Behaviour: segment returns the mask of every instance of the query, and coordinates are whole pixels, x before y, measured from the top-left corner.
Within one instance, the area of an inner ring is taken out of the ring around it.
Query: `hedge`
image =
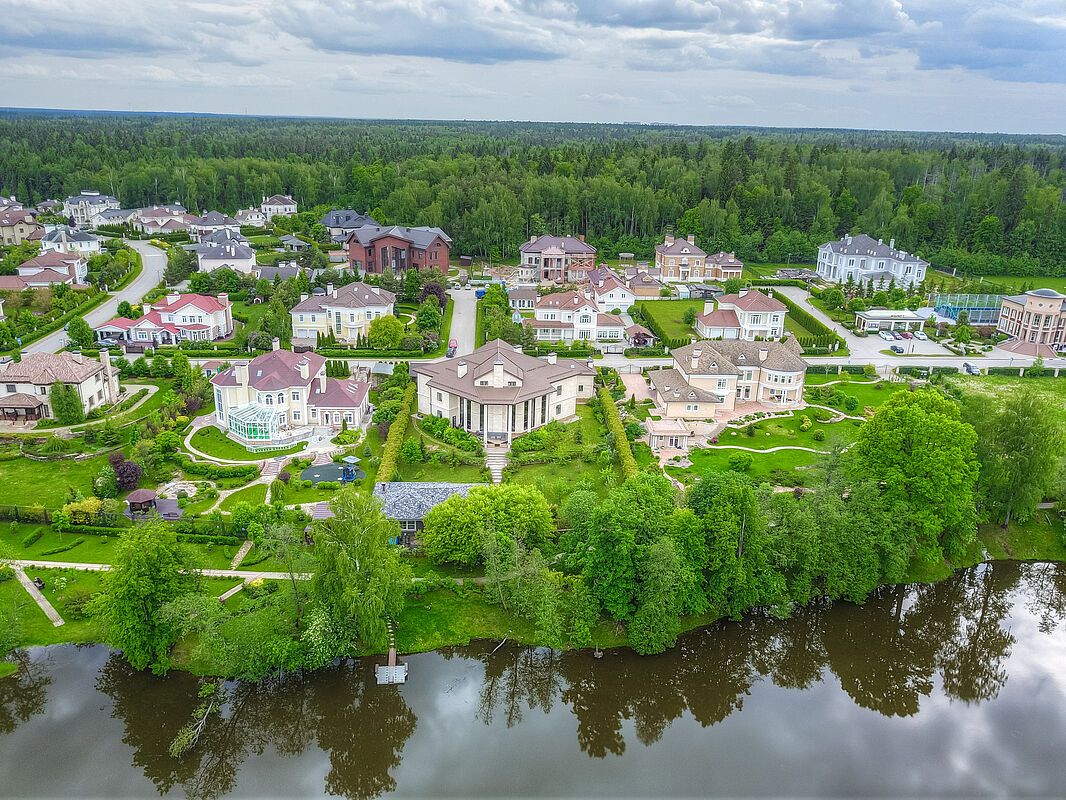
[[[930,374],[958,374],[959,368],[950,366],[940,367],[920,366],[914,365],[896,367],[897,375],[914,375],[924,371]]]
[[[431,354],[424,353],[420,350],[382,350],[330,348],[315,348],[314,353],[330,358],[372,358],[405,360],[415,358],[431,357]]]
[[[402,406],[395,420],[391,423],[377,474],[377,482],[390,482],[395,475],[399,457],[399,452],[405,437],[410,418],[415,411],[417,391],[416,383],[412,381],[407,387],[404,394]]]
[[[778,292],[774,297],[783,303],[794,321],[814,335],[810,337],[796,337],[802,346],[825,347],[835,350],[846,345],[836,333],[815,317],[786,296]]]
[[[172,458],[184,472],[197,475],[202,475],[209,478],[256,478],[259,474],[259,469],[254,463],[246,465],[221,465],[208,462],[193,461],[183,453],[173,453]]]
[[[783,279],[761,278],[755,278],[750,281],[753,286],[792,286],[800,288],[807,288],[807,283],[798,279]]]
[[[598,393],[606,424],[609,430],[614,434],[616,447],[622,472],[623,478],[627,479],[638,472],[638,466],[635,459],[615,402],[609,391],[605,388],[599,388]]]
[[[633,306],[639,308],[640,314],[648,328],[659,340],[664,347],[673,348],[681,347],[690,343],[690,337],[670,337],[664,334],[663,329],[653,315],[646,313],[644,301]]]
[[[176,538],[180,541],[200,544],[241,545],[245,540],[239,537],[213,534],[199,534],[175,533]],[[87,526],[71,525],[68,532],[94,536],[120,536],[131,530],[128,528],[120,528],[100,526]]]

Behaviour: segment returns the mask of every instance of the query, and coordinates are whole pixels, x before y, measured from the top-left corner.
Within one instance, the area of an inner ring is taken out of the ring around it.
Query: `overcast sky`
[[[614,121],[1058,133],[1066,132],[1066,0],[495,0],[231,0],[192,2],[128,0],[0,0],[0,106],[402,118]]]

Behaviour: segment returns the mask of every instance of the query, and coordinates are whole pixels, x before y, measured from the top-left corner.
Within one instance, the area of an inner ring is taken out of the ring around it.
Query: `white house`
[[[16,269],[18,275],[25,278],[42,275],[46,272],[55,272],[70,278],[70,283],[83,284],[87,274],[87,260],[85,256],[75,252],[64,252],[56,250],[47,250],[19,265]],[[62,279],[62,283],[69,282]]]
[[[590,342],[598,338],[597,331],[599,312],[596,304],[578,292],[568,291],[541,296],[535,302],[534,319],[525,319],[522,323],[535,329],[538,340],[557,342],[585,341]]]
[[[291,216],[297,214],[297,203],[290,197],[286,195],[278,195],[276,194],[269,197],[263,197],[260,209],[265,218],[266,222],[270,222],[275,216]]]
[[[119,209],[120,205],[117,199],[111,196],[101,195],[99,191],[83,190],[79,195],[66,198],[63,204],[63,214],[73,219],[74,225],[81,228],[87,227],[95,214],[108,209]]]
[[[198,264],[200,272],[208,272],[227,267],[243,274],[252,274],[257,265],[254,250],[249,246],[231,241],[226,243],[209,246],[200,245],[197,249]]]
[[[65,225],[53,226],[45,226],[45,232],[40,240],[42,252],[55,251],[63,253],[75,253],[86,258],[101,253],[100,239],[94,235]]]
[[[490,441],[511,441],[514,436],[540,427],[551,421],[570,418],[576,413],[577,403],[586,400],[594,394],[595,369],[586,361],[558,358],[553,354],[542,360],[517,351],[513,346],[498,339],[459,359],[435,363],[411,362],[410,370],[417,383],[418,412],[445,418],[454,426],[480,436],[486,444]]]
[[[232,334],[234,328],[231,304],[226,293],[219,294],[217,298],[205,295],[172,293],[166,296],[165,300],[151,305],[143,316],[135,320],[118,317],[94,328],[99,338],[116,338],[131,342],[156,345],[161,344],[176,344],[183,340],[208,341],[224,338]]]
[[[704,313],[697,316],[695,326],[697,334],[703,339],[740,339],[751,341],[757,338],[766,339],[777,339],[785,334],[784,322],[787,308],[783,303],[756,290],[743,289],[739,294],[723,295],[717,299],[717,310],[713,301],[706,301]]]
[[[24,354],[18,364],[10,361],[0,365],[0,418],[11,420],[33,420],[54,416],[50,404],[50,388],[57,381],[73,387],[80,397],[84,410],[89,411],[114,403],[119,394],[118,372],[112,367],[108,352],[100,352],[99,360],[68,352],[55,353],[39,352]]]
[[[254,448],[287,447],[296,442],[309,439],[319,425],[336,431],[346,423],[350,427],[361,427],[369,410],[368,396],[369,384],[351,379],[326,378],[325,357],[312,353],[299,354],[280,349],[276,338],[273,351],[247,361],[240,361],[212,376],[216,407],[215,424],[245,446]]]
[[[357,282],[336,288],[328,284],[325,295],[312,295],[302,294],[300,302],[291,309],[294,344],[312,347],[316,345],[318,335],[333,332],[339,341],[353,343],[358,336],[368,334],[372,320],[387,315],[394,315],[395,295],[380,288]]]
[[[237,211],[234,218],[242,225],[259,227],[266,223],[266,216],[259,208],[252,207]]]
[[[857,236],[846,235],[839,240],[826,243],[819,247],[816,269],[818,276],[827,282],[846,283],[850,277],[854,283],[873,281],[876,286],[883,282],[886,286],[894,280],[897,286],[906,287],[922,282],[930,264],[917,256],[895,248],[893,238],[886,246],[881,239],[875,240],[864,233]]]
[[[138,214],[138,209],[107,208],[99,211],[93,214],[89,221],[89,226],[93,228],[98,228],[105,225],[118,226],[123,226],[130,223]]]
[[[609,312],[617,309],[621,311],[628,311],[636,301],[635,293],[621,281],[613,277],[610,277],[590,284],[590,291],[600,311]]]
[[[216,211],[211,211],[202,216],[193,218],[189,223],[189,232],[194,241],[200,242],[206,237],[221,230],[229,230],[235,233],[240,233],[240,223],[233,218]]]

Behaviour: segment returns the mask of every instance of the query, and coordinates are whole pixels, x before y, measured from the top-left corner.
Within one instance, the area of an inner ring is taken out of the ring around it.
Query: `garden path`
[[[235,555],[231,562],[231,569],[238,569],[244,559],[253,546],[253,542],[249,540],[246,540]]]
[[[31,431],[38,432],[43,436],[63,434],[70,433],[73,428],[96,422],[102,422],[102,420],[91,420],[74,425],[53,427],[39,429],[34,428],[35,424],[0,421],[0,432],[24,432]],[[131,384],[116,400],[116,404],[121,403],[129,394],[133,394],[142,389],[148,389],[147,394],[133,406],[121,412],[124,415],[141,407],[160,389],[153,384]]]
[[[23,587],[30,595],[56,627],[63,626],[65,622],[58,612],[37,588],[26,574],[22,563],[12,563],[13,570],[18,580]]]

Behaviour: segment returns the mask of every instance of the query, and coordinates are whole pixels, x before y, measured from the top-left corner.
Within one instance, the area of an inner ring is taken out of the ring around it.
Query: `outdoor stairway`
[[[270,477],[278,475],[280,472],[281,464],[278,460],[270,459],[265,462],[261,475],[265,477]]]
[[[332,461],[332,451],[329,452],[321,451],[316,454],[312,463],[313,466],[317,466],[333,462]]]
[[[494,485],[502,482],[503,469],[508,465],[507,449],[502,447],[497,447],[490,445],[486,450],[486,464],[490,471]]]

